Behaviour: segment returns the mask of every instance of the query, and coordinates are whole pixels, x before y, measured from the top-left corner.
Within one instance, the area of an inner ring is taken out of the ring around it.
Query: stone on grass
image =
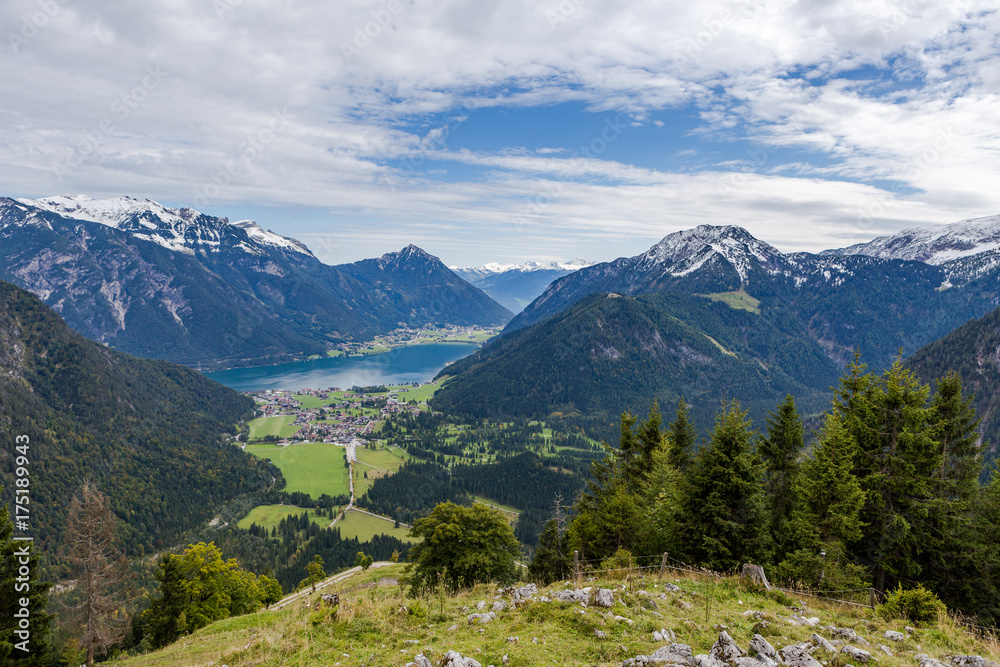
[[[905,639],[905,635],[903,633],[889,630],[884,633],[884,638],[896,642],[901,642]]]
[[[781,662],[789,667],[822,667],[821,663],[811,656],[808,651],[803,645],[794,644],[785,647],[780,650]]]
[[[761,635],[755,634],[752,638],[749,647],[750,652],[754,653],[758,658],[765,658],[776,663],[780,661],[776,651],[772,645]]]
[[[407,663],[406,667],[433,667],[431,661],[421,653],[416,656],[413,662]]]
[[[496,619],[496,614],[492,611],[484,614],[471,614],[467,617],[469,624],[476,623],[488,623]]]
[[[456,651],[451,650],[446,653],[444,660],[443,667],[482,667],[481,663],[470,657],[464,657]]]
[[[613,591],[609,589],[599,589],[595,597],[595,601],[598,606],[606,608],[612,607],[614,603]]]
[[[813,645],[826,649],[829,653],[834,654],[838,652],[831,642],[818,634],[814,633],[809,637]]]
[[[996,662],[987,659],[980,656],[966,655],[956,655],[951,657],[951,663],[957,667],[999,667]]]
[[[915,657],[920,667],[948,667],[944,663],[925,654],[917,654]]]
[[[726,630],[722,630],[719,634],[718,638],[710,651],[709,656],[718,661],[731,667],[735,667],[737,659],[747,655],[736,643]]]
[[[841,653],[848,656],[858,662],[867,663],[871,661],[872,657],[870,653],[862,649],[850,645],[846,645],[841,649]]]

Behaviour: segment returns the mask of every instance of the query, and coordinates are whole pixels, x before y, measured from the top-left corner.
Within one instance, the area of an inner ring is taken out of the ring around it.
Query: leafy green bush
[[[877,609],[886,619],[897,618],[904,618],[918,624],[926,624],[935,622],[942,613],[946,611],[946,607],[937,595],[918,584],[916,588],[904,590],[901,585],[895,590],[888,593],[883,604],[879,605]]]

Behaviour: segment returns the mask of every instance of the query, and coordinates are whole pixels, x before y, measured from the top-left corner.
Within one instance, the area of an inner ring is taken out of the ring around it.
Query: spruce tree
[[[0,504],[0,664],[36,667],[46,667],[50,664],[48,638],[52,617],[45,612],[50,584],[39,578],[39,560],[36,546],[30,541],[14,541],[13,528],[7,506]],[[30,636],[27,640],[17,634],[22,607],[20,603],[22,598],[28,599],[27,613],[30,620]],[[28,550],[29,577],[25,581],[20,572],[22,554],[24,550]]]
[[[931,405],[934,412],[933,418],[937,425],[935,435],[940,445],[941,463],[938,478],[940,486],[939,495],[944,498],[963,500],[970,500],[978,490],[978,480],[983,468],[978,445],[980,421],[976,414],[972,397],[964,397],[961,378],[953,371],[938,381]]]
[[[804,444],[804,428],[793,398],[790,393],[778,408],[767,416],[767,437],[761,441],[759,450],[765,466],[765,490],[771,535],[779,552],[783,551],[790,539],[790,524],[793,508],[793,492],[792,485],[798,469],[797,461]]]
[[[794,505],[795,510],[790,521],[791,542],[796,549],[785,556],[778,568],[778,577],[799,585],[830,588],[853,588],[863,586],[866,575],[864,568],[851,564],[846,544],[861,537],[863,525],[859,517],[866,496],[853,472],[857,452],[855,443],[843,424],[839,414],[835,409],[826,418],[823,430],[811,456],[802,463],[793,481]]]
[[[674,467],[682,472],[687,471],[694,459],[694,454],[697,442],[697,433],[688,416],[688,406],[683,397],[678,402],[675,419],[669,426],[668,437],[671,444],[671,463]]]
[[[922,573],[917,553],[928,531],[928,520],[935,497],[935,478],[940,466],[939,444],[931,437],[934,429],[933,412],[928,405],[929,388],[921,384],[911,372],[905,369],[898,358],[878,380],[866,372],[857,355],[841,382],[836,409],[840,410],[846,428],[858,446],[855,472],[867,496],[861,517],[867,525],[859,542],[855,543],[855,551],[872,569],[874,586],[880,595],[903,580],[914,580]]]
[[[539,537],[539,541],[529,566],[529,574],[534,581],[547,585],[564,578],[569,575],[571,568],[571,563],[568,553],[568,544],[566,534],[560,532],[557,520],[552,518],[545,525]]]
[[[766,531],[762,484],[763,466],[753,448],[754,431],[745,411],[735,402],[724,406],[718,417],[709,442],[702,450],[688,475],[682,518],[685,550],[692,562],[718,570],[728,570],[748,561],[760,561],[767,556],[770,541]]]

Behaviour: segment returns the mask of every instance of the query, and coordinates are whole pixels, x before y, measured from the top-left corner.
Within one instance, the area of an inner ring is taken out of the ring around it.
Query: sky
[[[303,240],[324,262],[337,263],[372,257],[413,243],[455,265],[582,258],[596,262],[638,254],[670,232],[703,224],[737,224],[785,252],[842,247],[906,228],[1000,214],[1000,13],[992,0],[629,1],[545,0],[3,0],[0,17],[0,196],[32,198],[54,194],[129,195],[236,219],[254,218],[265,228]]]

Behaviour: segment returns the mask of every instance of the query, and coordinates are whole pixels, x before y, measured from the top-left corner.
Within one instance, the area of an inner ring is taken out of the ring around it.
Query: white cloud
[[[778,245],[816,249],[925,221],[941,222],[999,211],[1000,134],[992,120],[1000,91],[1000,14],[984,0],[842,0],[671,2],[641,0],[600,3],[355,0],[340,3],[170,0],[60,0],[42,26],[31,23],[40,6],[35,0],[8,0],[0,9],[0,18],[19,48],[0,49],[0,184],[5,195],[30,196],[79,191],[96,196],[127,193],[186,204],[216,185],[208,207],[220,214],[235,203],[277,206],[274,228],[292,236],[313,233],[280,207],[316,207],[347,228],[364,218],[368,236],[358,235],[355,258],[382,240],[415,233],[456,252],[470,252],[486,233],[504,251],[593,256],[587,249],[624,248],[623,234],[635,235],[640,246],[671,229],[707,221],[740,222]],[[435,114],[451,112],[452,130],[474,122],[477,109],[538,107],[571,102],[643,125],[664,109],[687,108],[700,119],[700,151],[667,149],[675,159],[703,155],[729,140],[751,138],[765,154],[764,162],[726,160],[745,184],[720,198],[718,184],[734,177],[724,172],[671,173],[602,153],[572,154],[595,137],[528,150],[516,140],[495,150],[454,146]],[[534,217],[523,214],[546,184],[560,192]],[[850,72],[867,67],[884,80],[857,80]],[[535,220],[512,234],[505,228],[514,217]],[[149,67],[163,74],[155,86],[147,86]],[[272,128],[276,114],[288,114],[288,122]],[[565,253],[538,243],[567,243]],[[799,154],[779,159],[772,147]],[[857,229],[861,217],[875,227]]]

